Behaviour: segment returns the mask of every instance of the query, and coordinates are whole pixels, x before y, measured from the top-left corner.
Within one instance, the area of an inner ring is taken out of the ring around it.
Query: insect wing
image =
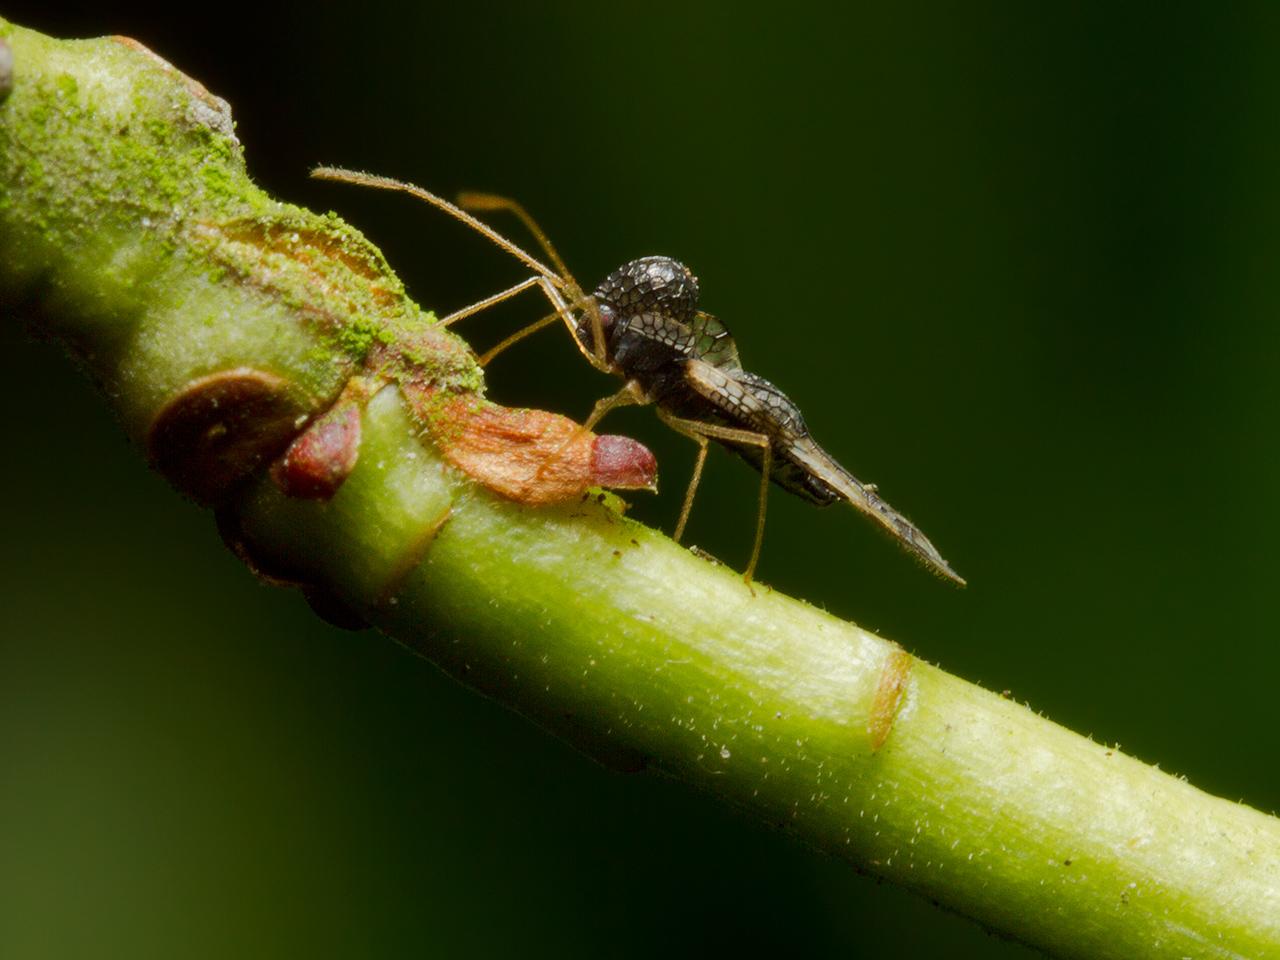
[[[700,310],[693,319],[690,325],[693,338],[693,351],[692,356],[715,367],[725,369],[742,369],[736,344],[726,325],[716,317]]]
[[[776,449],[782,449],[794,440],[808,435],[798,408],[771,383],[737,368],[717,366],[703,359],[692,359],[685,364],[685,379],[695,391],[717,408],[723,416],[737,426],[763,433],[773,440]]]
[[[750,374],[727,371],[697,360],[686,363],[686,381],[734,423],[771,437],[775,458],[784,459],[837,494],[851,505],[875,521],[938,574],[961,585],[966,583],[947,563],[924,533],[877,495],[874,488],[864,484],[842,467],[812,439],[796,406],[772,384]]]
[[[736,344],[726,326],[717,318],[707,313],[699,312],[686,324],[665,313],[649,311],[633,315],[627,322],[627,330],[631,334],[664,346],[679,356],[702,361],[714,367],[726,370],[741,370]]]
[[[937,574],[963,587],[967,582],[954,571],[923,532],[879,496],[874,487],[861,482],[842,467],[808,436],[797,441],[790,449],[790,456],[809,474],[817,477],[855,508],[878,523],[906,549],[920,559]]]
[[[667,348],[681,356],[695,356],[696,338],[689,326],[661,312],[643,312],[630,317],[627,323],[627,333],[638,336]]]

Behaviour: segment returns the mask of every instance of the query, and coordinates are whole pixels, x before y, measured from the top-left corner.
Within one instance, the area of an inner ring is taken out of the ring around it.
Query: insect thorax
[[[694,343],[688,326],[697,312],[698,280],[686,266],[669,257],[651,256],[628,262],[611,273],[597,286],[591,298],[600,317],[607,358],[618,374],[639,383],[652,398],[659,399],[680,379],[680,362],[693,355]],[[590,314],[584,311],[576,331],[578,340],[589,351],[595,346]]]
[[[650,256],[628,262],[607,276],[597,287],[593,295],[598,304],[610,306],[619,317],[625,318],[645,313],[661,314],[681,323],[688,323],[697,311],[699,291],[697,279],[685,265],[671,258],[663,256]]]

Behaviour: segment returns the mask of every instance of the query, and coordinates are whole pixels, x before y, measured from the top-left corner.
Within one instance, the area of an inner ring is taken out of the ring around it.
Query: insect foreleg
[[[559,312],[554,312],[508,336],[480,356],[478,361],[481,367],[485,367],[498,355],[514,344],[543,328],[556,322],[560,317]]]
[[[498,304],[517,295],[525,290],[546,282],[544,278],[533,276],[507,289],[461,309],[442,318],[439,322],[441,326],[448,326],[460,320],[473,315]]]
[[[485,366],[500,353],[526,337],[551,324],[558,318],[564,322],[575,342],[588,361],[604,372],[611,372],[608,364],[591,352],[584,350],[576,334],[578,322],[572,311],[573,307],[581,306],[580,301],[570,305],[552,282],[545,277],[533,276],[507,289],[454,312],[439,321],[441,325],[447,326],[498,304],[517,295],[526,290],[538,287],[555,309],[555,313],[532,323],[510,335],[488,351],[480,359],[480,365]],[[597,312],[592,314],[597,326],[599,321]]]
[[[580,431],[589,432],[611,410],[617,407],[649,403],[648,399],[633,381],[629,381],[626,385],[614,394],[605,397],[596,402],[592,412],[582,426]],[[575,441],[575,436],[570,436],[547,458],[534,475],[535,480],[541,479],[549,469],[559,462],[565,451]]]
[[[583,430],[592,430],[607,413],[618,407],[630,405],[642,405],[649,402],[634,381],[628,381],[619,391],[597,401],[590,415],[583,424]]]

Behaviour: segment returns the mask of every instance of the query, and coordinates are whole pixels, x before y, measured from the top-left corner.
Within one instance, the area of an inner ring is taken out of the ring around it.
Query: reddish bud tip
[[[361,441],[361,411],[356,403],[343,401],[315,422],[294,441],[285,454],[272,468],[272,478],[284,494],[290,497],[305,499],[328,500],[336,493],[356,465]]]
[[[657,469],[656,459],[650,450],[639,442],[627,437],[616,435],[600,435],[595,438],[592,450],[591,463],[592,481],[594,485],[617,489],[643,489],[656,491]]]

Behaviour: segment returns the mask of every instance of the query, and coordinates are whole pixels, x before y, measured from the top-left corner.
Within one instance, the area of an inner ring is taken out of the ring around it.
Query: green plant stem
[[[428,325],[374,249],[344,223],[271,201],[250,184],[223,108],[179,73],[114,40],[58,42],[0,21],[13,60],[12,89],[0,103],[0,294],[68,346],[102,387],[132,436],[163,466],[173,437],[156,427],[179,398],[227,371],[267,392],[275,420],[301,423],[327,407],[353,375],[370,377],[372,397],[361,409],[362,440],[356,469],[328,503],[287,497],[264,470],[282,440],[273,432],[208,495],[258,568],[320,587],[348,610],[612,765],[654,767],[710,790],[871,873],[903,884],[997,931],[1066,958],[1280,957],[1280,820],[1221,800],[907,655],[898,646],[763,587],[752,594],[735,574],[698,558],[594,498],[536,509],[499,498],[456,472],[423,440],[398,369],[368,368],[370,344],[412,342],[419,375],[455,393],[479,392],[482,382],[466,348]],[[261,438],[259,408],[248,404],[243,420],[217,426]]]

